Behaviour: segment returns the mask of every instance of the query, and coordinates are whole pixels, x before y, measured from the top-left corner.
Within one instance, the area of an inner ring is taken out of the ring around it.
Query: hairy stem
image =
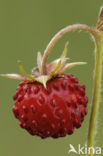
[[[96,35],[98,32],[99,31],[95,29],[86,25],[82,24],[73,24],[75,25],[71,25],[64,28],[59,31],[52,39],[47,46],[46,50],[45,50],[42,62],[42,70],[41,71],[44,76],[46,73],[46,63],[52,49],[55,43],[64,35],[68,32],[72,31],[73,30],[84,30],[90,32],[93,36],[97,36]]]
[[[97,120],[99,109],[100,92],[101,86],[102,73],[102,69],[103,53],[103,33],[101,32],[99,36],[96,39],[96,46],[95,61],[94,77],[93,93],[92,101],[91,112],[90,120],[89,124],[88,137],[87,147],[93,147],[94,143],[95,135]],[[90,152],[88,152],[87,156],[92,156],[93,154],[92,150],[90,154]]]
[[[101,85],[102,66],[103,50],[103,31],[102,33],[101,29],[95,29],[86,25],[80,24],[76,24],[74,25],[68,26],[63,29],[56,34],[52,39],[48,45],[44,53],[44,54],[42,62],[42,70],[41,70],[43,75],[47,74],[46,73],[46,63],[50,53],[54,45],[62,36],[68,32],[72,31],[73,30],[84,30],[89,32],[94,37],[94,41],[96,46],[95,57],[95,61],[94,78],[93,93],[92,100],[92,104],[90,118],[88,134],[87,147],[93,147],[94,143],[95,134],[96,128],[96,124],[99,108],[100,91]],[[92,151],[89,153],[87,153],[88,156],[92,156],[93,155]]]

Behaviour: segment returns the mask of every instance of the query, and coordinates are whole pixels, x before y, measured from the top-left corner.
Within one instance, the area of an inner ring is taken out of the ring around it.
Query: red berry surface
[[[45,88],[42,83],[37,82],[29,83],[25,82],[21,82],[19,86],[16,91],[16,93],[13,98],[15,100],[15,104],[13,108],[13,112],[15,116],[20,122],[20,126],[25,129],[32,135],[37,135],[41,137],[42,138],[51,137],[56,138],[65,136],[67,134],[71,134],[73,133],[75,128],[79,128],[81,125],[85,115],[87,114],[87,107],[88,99],[86,95],[85,97],[85,87],[83,84],[82,86],[78,84],[78,79],[76,78],[72,75],[68,74],[65,74],[61,77],[53,78],[47,82],[47,87]]]

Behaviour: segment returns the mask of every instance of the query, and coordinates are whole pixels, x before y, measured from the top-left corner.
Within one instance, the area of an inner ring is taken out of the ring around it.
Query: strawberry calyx
[[[34,82],[36,81],[43,84],[46,89],[46,84],[48,80],[49,80],[53,77],[57,77],[62,75],[65,71],[65,70],[69,68],[69,69],[77,65],[86,64],[86,62],[78,62],[66,63],[67,59],[68,60],[70,59],[66,57],[67,53],[67,50],[68,42],[66,42],[64,49],[61,56],[57,59],[51,62],[50,64],[46,65],[46,75],[42,75],[42,58],[43,58],[40,52],[38,52],[37,59],[37,67],[32,69],[32,71],[31,75],[27,74],[24,69],[22,65],[21,61],[18,62],[20,71],[22,74],[23,75],[17,74],[0,74],[0,76],[1,76],[14,79],[30,82]]]

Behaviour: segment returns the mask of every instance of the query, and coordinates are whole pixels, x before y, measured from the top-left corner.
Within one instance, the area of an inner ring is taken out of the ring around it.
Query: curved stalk
[[[96,39],[96,46],[95,61],[94,77],[93,93],[92,101],[91,112],[89,127],[88,134],[88,138],[87,147],[93,147],[94,143],[95,136],[96,130],[97,119],[99,110],[99,105],[100,95],[101,85],[102,73],[102,69],[103,53],[103,33],[101,32],[99,36]],[[92,150],[90,154],[88,151],[87,156],[91,156],[93,155]]]
[[[103,52],[103,33],[101,27],[98,29],[93,28],[86,25],[79,24],[75,24],[75,25],[68,26],[57,33],[52,39],[48,45],[44,53],[43,59],[42,62],[42,74],[45,75],[46,73],[46,62],[52,49],[54,45],[62,36],[68,32],[72,31],[73,30],[84,30],[89,32],[94,37],[94,41],[96,46],[95,57],[95,63],[94,76],[93,93],[92,100],[92,104],[90,118],[88,134],[87,145],[87,150],[89,147],[93,147],[94,143],[94,142],[96,127],[97,118],[99,109],[99,104],[100,94],[101,84],[102,70]],[[87,156],[91,156],[93,155],[92,150],[89,154],[87,151]],[[102,16],[103,14],[103,8],[102,10]],[[99,23],[101,23],[100,20]]]
[[[64,35],[68,32],[72,31],[73,30],[84,30],[90,32],[95,38],[97,36],[98,30],[95,29],[86,25],[82,24],[73,24],[75,25],[71,25],[64,28],[59,31],[51,40],[47,46],[46,51],[45,49],[44,54],[42,62],[42,70],[41,71],[44,76],[46,73],[46,63],[52,49],[55,43]]]

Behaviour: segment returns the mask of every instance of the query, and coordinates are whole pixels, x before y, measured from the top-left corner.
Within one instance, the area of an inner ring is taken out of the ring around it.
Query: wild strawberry
[[[15,104],[13,108],[13,112],[15,116],[20,122],[20,126],[25,129],[32,135],[37,135],[41,137],[42,138],[51,137],[56,138],[65,136],[67,134],[71,134],[73,133],[75,128],[79,128],[81,125],[84,119],[84,117],[87,113],[87,107],[88,99],[86,95],[85,97],[85,87],[84,85],[80,86],[78,83],[78,79],[73,76],[74,75],[68,74],[63,74],[64,71],[68,68],[78,64],[83,64],[83,62],[75,63],[70,63],[65,65],[66,59],[67,43],[61,57],[58,59],[52,62],[48,65],[46,67],[46,75],[42,74],[42,57],[39,52],[38,55],[38,59],[37,57],[38,63],[37,61],[38,67],[34,69],[33,68],[32,75],[28,75],[23,69],[22,65],[19,61],[19,65],[21,72],[25,75],[23,76],[16,74],[8,74],[2,75],[10,78],[14,78],[22,80],[22,81],[16,91],[16,93],[13,98],[15,102]]]

